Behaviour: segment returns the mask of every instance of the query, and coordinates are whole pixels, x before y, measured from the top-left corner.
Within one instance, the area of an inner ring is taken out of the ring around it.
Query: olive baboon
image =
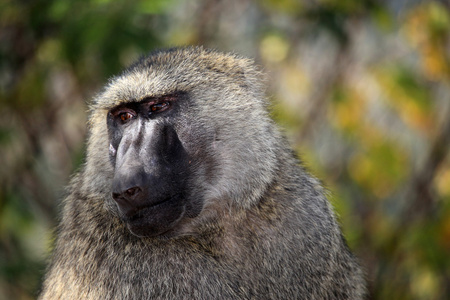
[[[360,269],[346,245],[329,204],[318,181],[306,173],[269,117],[259,73],[251,61],[232,55],[193,47],[156,52],[132,65],[119,76],[112,79],[92,104],[89,123],[90,132],[85,166],[71,182],[70,194],[66,199],[52,260],[48,270],[41,295],[41,299],[362,299],[364,286]]]

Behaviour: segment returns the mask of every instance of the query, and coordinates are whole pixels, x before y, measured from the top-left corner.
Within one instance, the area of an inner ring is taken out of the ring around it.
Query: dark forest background
[[[0,0],[0,299],[34,299],[38,292],[52,240],[62,197],[70,176],[83,162],[87,109],[90,100],[108,79],[141,55],[160,47],[198,44],[254,58],[267,75],[267,93],[272,102],[272,113],[309,169],[326,184],[350,246],[360,259],[367,273],[371,299],[450,299],[450,283],[450,8],[447,1],[305,0],[199,0],[112,1],[108,0]]]

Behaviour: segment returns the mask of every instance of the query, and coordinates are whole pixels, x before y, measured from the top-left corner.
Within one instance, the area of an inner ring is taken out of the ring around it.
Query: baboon
[[[95,98],[90,108],[87,156],[83,168],[72,180],[64,206],[51,261],[39,299],[362,299],[365,290],[361,270],[347,247],[321,184],[303,168],[269,115],[260,72],[251,60],[198,47],[189,47],[157,51],[141,59],[112,80]]]

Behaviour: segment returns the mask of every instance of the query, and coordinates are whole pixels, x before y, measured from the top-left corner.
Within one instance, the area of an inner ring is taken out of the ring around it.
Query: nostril
[[[141,189],[138,187],[135,187],[131,188],[125,191],[126,198],[127,197],[131,198],[133,197],[140,193]]]
[[[141,188],[136,186],[125,190],[121,192],[113,192],[112,195],[113,199],[118,202],[128,201],[135,200],[141,193]]]
[[[113,191],[112,196],[114,200],[118,200],[120,197],[120,193],[114,193]]]

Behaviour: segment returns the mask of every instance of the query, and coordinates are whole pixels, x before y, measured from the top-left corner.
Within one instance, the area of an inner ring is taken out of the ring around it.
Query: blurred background
[[[348,242],[366,270],[371,299],[450,299],[450,7],[448,1],[368,0],[202,0],[198,1],[180,0],[124,0],[120,1],[100,0],[0,0],[0,299],[34,299],[38,293],[52,241],[62,198],[71,174],[82,165],[85,147],[87,108],[90,100],[108,79],[141,55],[159,47],[198,44],[254,58],[267,76],[267,93],[271,100],[273,115],[306,165],[328,188]]]

